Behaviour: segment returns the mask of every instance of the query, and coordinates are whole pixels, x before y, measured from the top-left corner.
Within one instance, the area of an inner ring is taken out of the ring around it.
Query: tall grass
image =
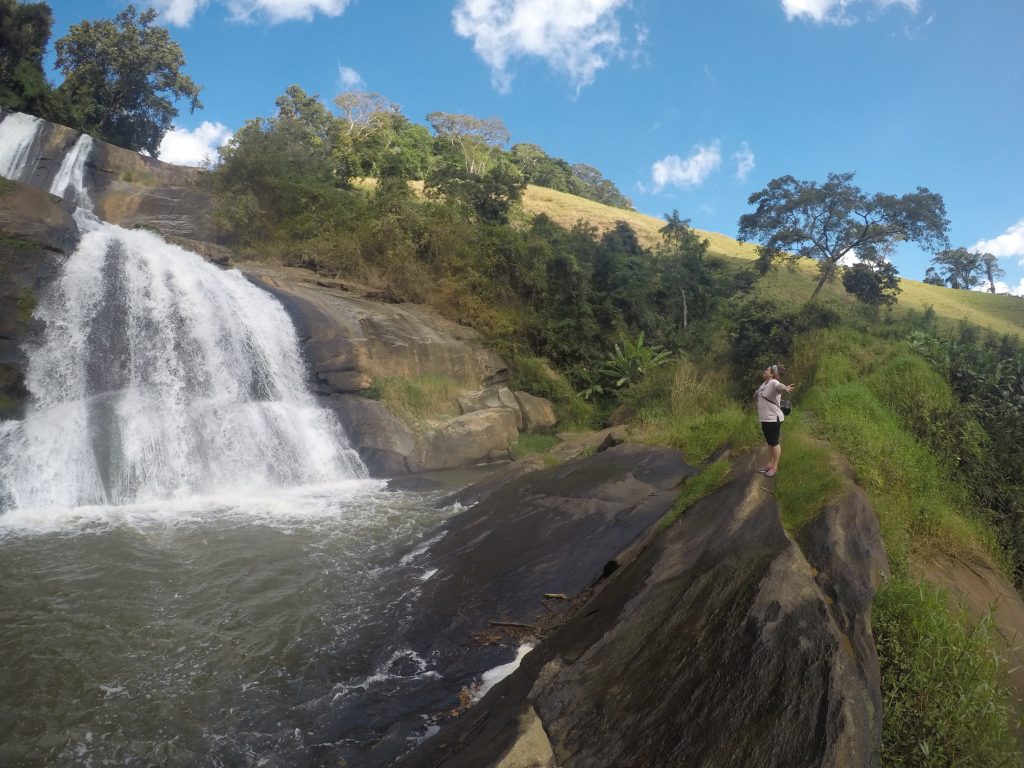
[[[749,408],[744,408],[729,397],[726,376],[718,371],[702,369],[692,362],[683,360],[676,365],[669,379],[658,379],[644,385],[655,389],[649,392],[641,388],[633,395],[639,405],[637,416],[631,428],[631,438],[637,441],[674,447],[682,451],[692,464],[707,460],[718,448],[728,444],[737,449],[756,445],[759,436],[755,417]]]
[[[429,417],[436,416],[457,415],[459,411],[457,398],[460,394],[473,388],[448,377],[436,375],[422,375],[416,376],[378,377],[374,382],[372,389],[366,395],[380,401],[393,413],[405,422],[413,422]]]
[[[884,710],[883,715],[882,766],[897,768],[944,768],[951,765],[966,768],[1022,768],[1024,760],[1007,724],[1013,716],[1010,695],[1003,682],[1003,663],[992,650],[994,631],[990,615],[973,624],[964,613],[950,613],[944,593],[928,585],[897,578],[879,589],[873,607],[873,628],[880,660]]]

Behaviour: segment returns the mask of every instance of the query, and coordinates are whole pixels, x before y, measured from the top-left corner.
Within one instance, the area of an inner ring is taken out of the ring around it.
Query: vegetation
[[[740,240],[755,240],[761,242],[759,262],[765,271],[776,261],[811,257],[819,262],[820,277],[812,295],[817,296],[825,282],[834,277],[843,258],[849,256],[875,266],[883,265],[896,241],[913,241],[926,248],[945,246],[948,242],[946,234],[949,225],[942,196],[922,188],[901,197],[879,193],[870,196],[851,183],[854,173],[830,173],[823,185],[786,176],[772,180],[766,188],[752,194],[748,201],[757,211],[740,217]]]
[[[0,0],[0,105],[55,121],[117,145],[155,155],[160,143],[178,112],[176,102],[184,100],[191,110],[201,107],[198,97],[201,88],[182,72],[186,62],[181,48],[164,28],[154,24],[158,13],[152,8],[139,13],[131,3],[112,20],[84,21],[71,27],[66,35],[55,42],[56,65],[65,78],[56,89],[47,82],[42,64],[54,17],[47,3],[20,4],[13,0]]]

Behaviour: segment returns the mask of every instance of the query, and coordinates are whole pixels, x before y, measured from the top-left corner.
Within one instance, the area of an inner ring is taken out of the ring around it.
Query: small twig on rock
[[[557,599],[564,600],[568,597],[563,593],[545,593],[543,598],[550,599]]]
[[[536,632],[539,628],[534,625],[515,622],[504,622],[492,620],[488,624],[492,626],[508,627],[526,629]]]
[[[760,486],[761,490],[763,490],[768,493],[772,495],[774,495],[773,491],[769,490],[769,489],[763,486]]]

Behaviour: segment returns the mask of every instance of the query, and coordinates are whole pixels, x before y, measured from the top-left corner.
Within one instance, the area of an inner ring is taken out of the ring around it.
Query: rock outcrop
[[[755,456],[739,459],[726,485],[690,508],[661,535],[632,550],[639,554],[598,584],[581,609],[526,656],[518,670],[492,689],[482,701],[398,763],[403,767],[525,767],[718,766],[790,768],[829,766],[867,768],[878,764],[882,710],[877,665],[870,630],[869,610],[875,580],[888,569],[873,511],[853,485],[793,539],[782,529],[770,483],[754,471]],[[505,597],[509,619],[529,620],[532,605]],[[620,455],[621,445],[596,456]]]

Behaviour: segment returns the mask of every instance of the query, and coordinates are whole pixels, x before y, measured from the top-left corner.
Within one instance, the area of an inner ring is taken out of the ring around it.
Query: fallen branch
[[[493,620],[489,621],[489,625],[493,626],[517,628],[522,629],[527,629],[535,632],[538,631],[538,627],[534,625],[515,622],[504,622]]]

